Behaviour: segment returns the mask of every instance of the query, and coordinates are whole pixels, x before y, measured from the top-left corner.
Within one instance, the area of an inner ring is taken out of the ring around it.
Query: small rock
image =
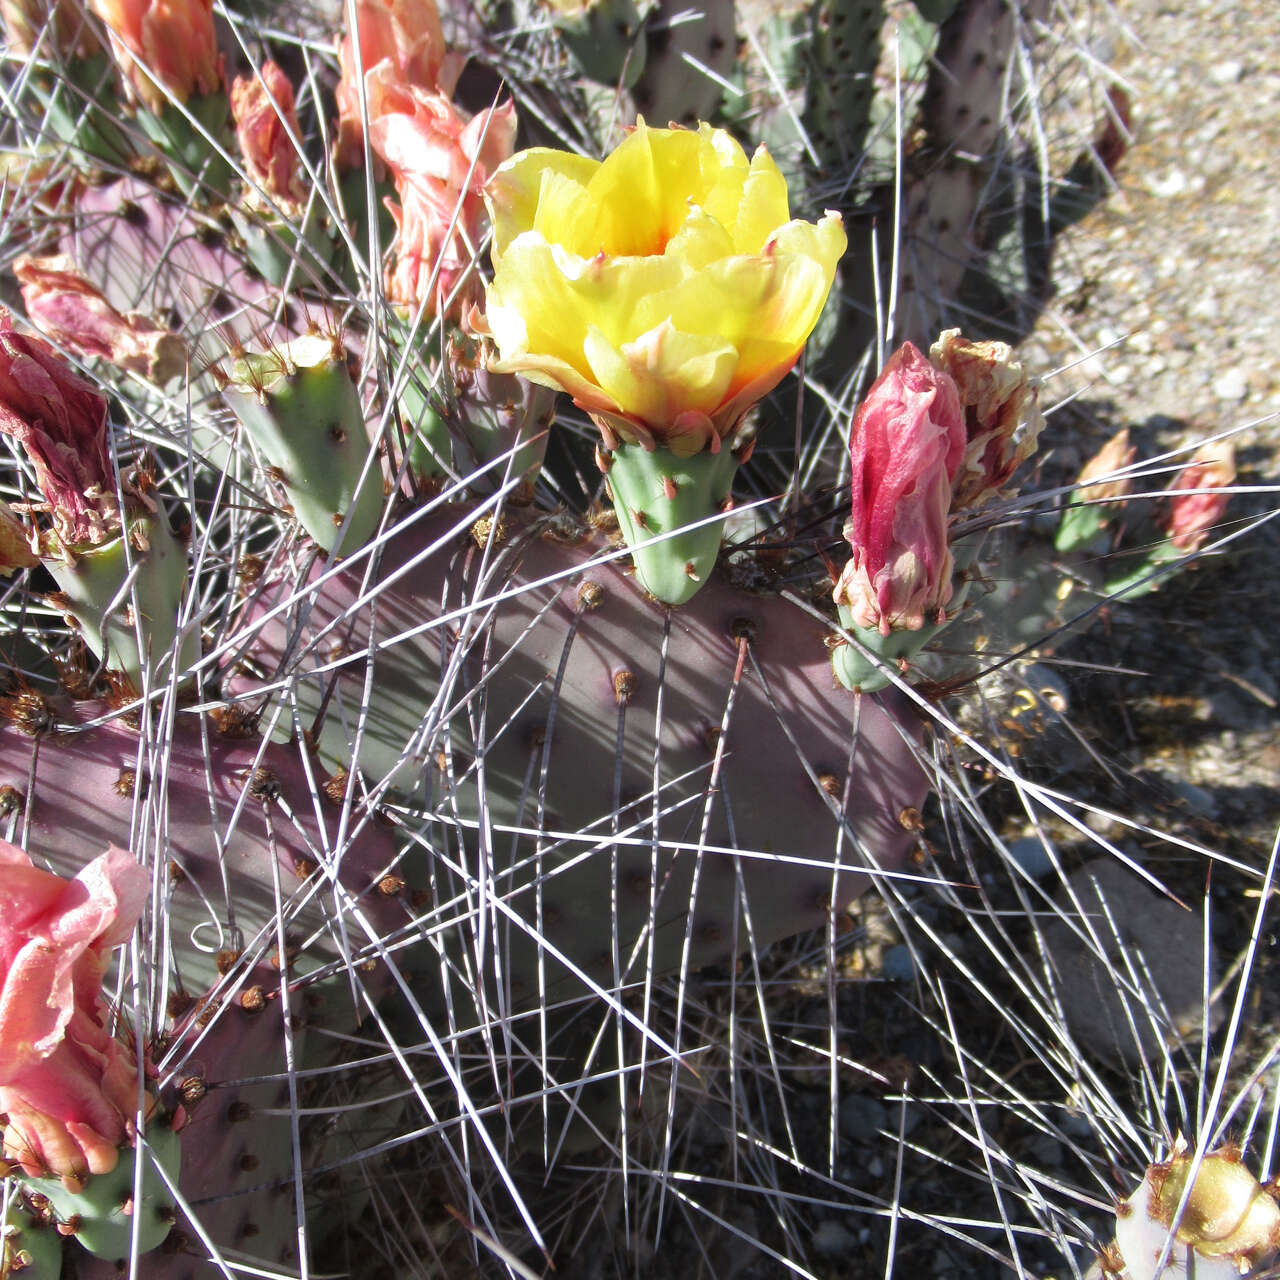
[[[1133,1065],[1160,1056],[1163,1042],[1178,1035],[1195,1035],[1203,1023],[1203,932],[1201,915],[1157,894],[1132,871],[1111,859],[1097,859],[1083,866],[1058,893],[1055,901],[1063,918],[1049,921],[1043,928],[1043,944],[1056,973],[1057,989],[1071,1032],[1083,1049]],[[1090,926],[1103,957],[1075,931]],[[1128,992],[1130,970],[1137,975],[1142,997]],[[1210,954],[1210,982],[1216,966]],[[1080,921],[1078,910],[1082,909],[1088,920]]]
[[[1049,858],[1041,839],[1035,836],[1028,836],[1010,842],[1007,848],[1010,857],[1029,875],[1038,880],[1053,871],[1053,865]]]
[[[892,981],[908,982],[914,979],[916,972],[915,960],[910,948],[904,944],[897,944],[884,951],[881,962],[881,970],[884,977]]]
[[[1248,392],[1248,383],[1244,371],[1237,366],[1232,366],[1217,376],[1212,383],[1213,394],[1220,400],[1235,402],[1241,401]]]
[[[812,1242],[814,1252],[823,1257],[832,1258],[848,1254],[856,1245],[856,1238],[844,1226],[834,1219],[826,1219],[819,1223],[813,1235]]]
[[[1186,173],[1175,166],[1161,175],[1149,178],[1146,183],[1147,189],[1153,196],[1164,199],[1171,198],[1185,193],[1191,185]]]
[[[1209,80],[1218,85],[1228,85],[1237,83],[1243,78],[1244,72],[1243,64],[1237,60],[1232,59],[1221,61],[1209,69]]]
[[[853,1142],[868,1143],[874,1141],[882,1130],[890,1127],[887,1109],[879,1100],[861,1094],[850,1094],[841,1100],[839,1107],[839,1128],[842,1136]]]

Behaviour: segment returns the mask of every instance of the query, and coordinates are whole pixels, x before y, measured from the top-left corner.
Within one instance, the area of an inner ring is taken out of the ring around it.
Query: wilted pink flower
[[[1020,363],[1013,360],[1010,346],[999,342],[972,342],[963,338],[958,329],[946,330],[930,349],[930,361],[954,380],[965,414],[967,441],[963,464],[954,482],[953,511],[975,510],[997,496],[1026,458],[1034,451],[1042,424],[1034,392]]]
[[[387,295],[393,301],[414,307],[425,300],[428,314],[461,317],[466,304],[479,301],[483,284],[473,267],[486,214],[482,194],[487,179],[512,153],[516,124],[513,104],[487,110],[468,121],[443,94],[406,86],[393,77],[391,64],[385,61],[366,78],[370,92],[370,143],[392,172],[400,204],[388,203],[399,230],[385,284]]]
[[[1136,454],[1136,446],[1131,445],[1127,426],[1109,439],[1104,445],[1083,467],[1078,478],[1078,486],[1072,495],[1073,500],[1079,502],[1113,500],[1126,496],[1132,490],[1132,476],[1119,474],[1131,464]]]
[[[128,852],[113,847],[92,861],[71,882],[36,867],[22,850],[0,840],[0,1102],[0,1113],[5,1113],[4,1154],[31,1176],[58,1175],[73,1189],[89,1173],[104,1173],[115,1167],[120,1146],[132,1136],[138,1100],[138,1074],[135,1053],[108,1033],[101,993],[110,950],[127,941],[146,901],[151,879]]]
[[[74,373],[58,354],[42,340],[17,333],[8,312],[0,310],[0,432],[14,437],[26,451],[53,519],[54,533],[63,550],[101,545],[120,528],[107,435],[107,400],[88,382]]]
[[[892,628],[919,629],[928,620],[939,620],[952,594],[952,558],[947,539],[953,483],[965,452],[965,421],[957,389],[951,377],[937,369],[909,342],[893,355],[855,414],[851,436],[852,513],[843,530],[854,551],[835,588],[835,601],[849,606],[855,625],[888,633]]]
[[[386,76],[404,86],[451,95],[460,69],[460,60],[446,52],[442,27],[434,0],[357,0],[355,7],[359,45],[359,62],[353,37],[349,33],[339,44],[340,79],[336,92],[339,117],[336,157],[340,169],[361,168],[364,161],[360,77],[369,75],[384,61],[390,65]],[[372,103],[368,103],[368,117],[372,121],[376,114]]]
[[[186,348],[181,338],[135,313],[124,316],[114,309],[99,290],[81,274],[69,254],[46,257],[19,257],[12,267],[21,284],[24,302],[30,319],[51,338],[85,355],[101,357],[162,384],[183,372],[186,366]]]
[[[259,74],[236,78],[231,89],[231,105],[238,141],[249,177],[278,205],[296,208],[304,201],[306,193],[299,174],[298,156],[294,140],[301,136],[296,113],[293,87],[284,71],[271,60],[261,66]]]
[[[1176,491],[1201,491],[1176,493],[1171,499],[1166,525],[1173,546],[1187,553],[1194,552],[1206,541],[1212,528],[1218,523],[1230,498],[1229,487],[1236,479],[1234,447],[1230,440],[1217,440],[1202,445],[1193,456],[1191,463],[1178,474],[1169,488]]]
[[[107,26],[116,59],[136,97],[154,112],[161,113],[171,96],[183,104],[194,95],[218,93],[223,83],[223,62],[217,48],[212,15],[212,0],[89,0],[90,7]]]

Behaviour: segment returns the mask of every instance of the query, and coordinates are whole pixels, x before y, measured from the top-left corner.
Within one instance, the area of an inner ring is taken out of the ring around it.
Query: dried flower
[[[931,362],[955,381],[965,413],[967,441],[963,465],[956,478],[952,509],[956,512],[978,509],[997,496],[1026,458],[1034,451],[1043,422],[1036,401],[1036,395],[1021,364],[1013,359],[1010,346],[1000,342],[964,340],[958,329],[944,331],[930,349]]]
[[[30,319],[52,339],[84,355],[104,358],[126,369],[137,372],[161,384],[185,372],[187,355],[185,343],[175,334],[134,313],[125,316],[116,311],[97,288],[81,274],[69,254],[46,257],[22,257],[14,262],[13,269],[21,284],[24,302]]]
[[[300,175],[295,139],[301,136],[296,112],[293,86],[284,72],[274,61],[266,61],[255,75],[235,78],[231,92],[231,108],[239,144],[249,178],[276,204],[294,211],[305,201],[306,193]]]
[[[42,340],[17,333],[7,312],[0,309],[0,432],[14,437],[25,449],[52,517],[54,538],[63,550],[100,545],[120,529],[120,521],[107,438],[107,401],[91,384],[73,372],[62,358]]]
[[[99,43],[80,6],[73,0],[0,0],[0,22],[3,26],[9,53],[13,58],[25,57],[38,51],[45,60],[52,61],[61,56],[89,57],[100,49]]]
[[[132,1134],[138,1099],[138,1074],[135,1053],[106,1031],[102,987],[110,951],[128,939],[146,901],[151,879],[128,852],[113,847],[92,861],[71,882],[34,866],[25,852],[0,840],[0,1045],[0,1111],[8,1117],[4,1135],[5,1156],[32,1176],[58,1175],[73,1189],[89,1173],[109,1172],[117,1162],[119,1148]]]
[[[341,170],[360,168],[364,162],[360,77],[366,77],[386,61],[385,77],[405,87],[451,95],[460,69],[460,60],[446,52],[442,27],[434,0],[357,0],[355,7],[359,48],[357,64],[356,42],[350,33],[339,44],[340,78],[336,93],[339,116],[336,160]],[[366,112],[371,122],[376,116],[375,106],[369,101]],[[366,78],[366,99],[370,95]]]
[[[1132,462],[1136,454],[1136,446],[1130,445],[1129,428],[1124,428],[1109,439],[1104,445],[1083,467],[1078,478],[1078,486],[1072,497],[1076,502],[1095,502],[1118,499],[1131,493],[1133,477],[1122,474]]]
[[[38,558],[31,549],[25,529],[7,503],[0,501],[0,574],[8,576],[18,569],[32,567],[38,563]]]
[[[937,369],[909,342],[893,355],[855,413],[851,437],[852,513],[843,530],[854,551],[834,591],[835,601],[849,607],[854,625],[877,629],[885,636],[894,628],[918,630],[928,621],[944,621],[944,608],[951,598],[953,563],[948,533],[953,484],[965,454],[965,418],[953,379]]]
[[[1220,519],[1230,499],[1229,487],[1236,479],[1234,447],[1230,440],[1216,440],[1202,445],[1193,456],[1191,463],[1176,476],[1170,488],[1177,492],[1171,497],[1166,525],[1173,547],[1187,553],[1195,552],[1207,539],[1210,532]]]
[[[610,450],[619,440],[651,447],[659,443],[681,458],[718,447],[751,407],[792,368],[824,305],[846,240],[839,214],[829,213],[817,224],[789,220],[786,183],[764,146],[750,160],[730,134],[703,124],[698,131],[650,128],[641,121],[603,162],[546,148],[523,151],[500,169],[486,192],[494,224],[494,279],[488,291],[486,321],[502,357],[496,367],[566,391],[595,418]]]
[[[114,54],[135,96],[154,113],[161,114],[171,97],[184,104],[194,95],[216,94],[223,85],[222,58],[217,49],[212,16],[212,0],[89,0],[90,7],[108,27]]]
[[[512,153],[516,124],[513,104],[484,111],[468,121],[443,94],[408,86],[394,78],[392,64],[385,60],[368,77],[371,145],[388,166],[395,181],[400,204],[387,202],[399,228],[392,263],[386,278],[387,296],[410,307],[425,301],[428,313],[460,319],[466,306],[480,300],[481,282],[474,269],[485,213],[482,191],[489,177]]]

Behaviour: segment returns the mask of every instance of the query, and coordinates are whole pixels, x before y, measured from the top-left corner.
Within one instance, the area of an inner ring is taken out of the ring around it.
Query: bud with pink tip
[[[1132,477],[1126,473],[1136,454],[1136,446],[1131,445],[1128,427],[1110,437],[1102,448],[1082,468],[1077,481],[1078,486],[1070,496],[1072,505],[1065,512],[1055,539],[1055,548],[1061,552],[1070,552],[1086,545],[1102,532],[1119,503],[1132,490]]]
[[[1230,440],[1215,440],[1202,445],[1193,456],[1190,464],[1179,473],[1170,487],[1172,491],[1166,526],[1172,546],[1185,554],[1190,554],[1201,547],[1221,517],[1230,499],[1229,487],[1236,479],[1234,447]]]

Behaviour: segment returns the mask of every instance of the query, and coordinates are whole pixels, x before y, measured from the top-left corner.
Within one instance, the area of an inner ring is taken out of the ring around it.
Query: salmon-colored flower
[[[294,139],[301,137],[296,111],[293,87],[284,71],[273,61],[265,61],[256,74],[234,79],[231,92],[231,107],[238,141],[248,176],[270,199],[283,208],[296,210],[305,200],[306,194],[299,171],[299,159]]]
[[[1166,524],[1172,546],[1188,553],[1198,550],[1220,519],[1230,499],[1229,487],[1236,479],[1234,447],[1230,440],[1217,440],[1205,444],[1194,454],[1190,464],[1176,476],[1170,488],[1176,492],[1171,498]]]
[[[42,340],[17,333],[7,312],[0,309],[0,432],[14,437],[25,450],[51,515],[54,535],[63,548],[98,546],[119,531],[120,523],[108,443],[107,401],[90,383],[73,372],[64,359]]]
[[[395,79],[390,62],[385,61],[368,77],[371,145],[388,166],[396,185],[399,203],[387,202],[398,228],[392,263],[385,281],[389,299],[413,307],[425,301],[428,314],[460,318],[466,305],[479,300],[482,284],[474,268],[486,213],[482,193],[487,179],[512,153],[516,124],[513,104],[484,111],[468,121],[444,95],[408,86]]]
[[[1035,449],[1043,421],[1038,408],[1035,392],[1020,362],[1014,360],[1010,346],[1002,342],[966,340],[957,328],[943,332],[930,349],[930,359],[937,368],[949,374],[957,386],[966,417],[967,443],[963,466],[957,475],[952,505],[955,512],[975,510],[996,497]]]
[[[41,330],[55,340],[83,355],[101,357],[162,384],[183,372],[186,366],[186,346],[180,337],[134,312],[126,316],[116,311],[97,288],[82,275],[69,254],[46,257],[19,257],[12,267],[19,280],[28,316]]]
[[[340,78],[336,93],[339,116],[336,160],[342,170],[362,167],[364,159],[360,80],[385,61],[388,65],[386,77],[406,87],[451,95],[462,61],[446,51],[442,27],[434,0],[357,0],[355,7],[359,48],[357,59],[356,41],[350,33],[339,43]],[[369,120],[375,119],[375,109],[372,103],[366,105]]]
[[[120,1147],[132,1136],[138,1100],[138,1073],[135,1052],[109,1034],[101,994],[110,951],[128,940],[149,893],[150,878],[129,853],[114,847],[93,860],[71,882],[34,866],[25,852],[0,840],[0,1088],[0,1112],[6,1115],[4,1154],[31,1176],[60,1176],[72,1189],[89,1173],[109,1172],[116,1164]]]
[[[843,530],[854,551],[835,588],[834,600],[849,607],[854,625],[888,634],[892,628],[918,630],[927,622],[942,622],[944,609],[952,596],[953,560],[949,545],[949,516],[954,482],[964,461],[966,442],[965,417],[953,378],[936,368],[909,342],[893,355],[855,413],[851,437],[852,513]]]
[[[718,447],[752,405],[776,385],[795,362],[824,305],[846,240],[839,214],[829,213],[817,224],[790,220],[786,182],[763,146],[749,160],[732,135],[703,124],[698,131],[650,128],[641,121],[603,162],[546,148],[522,151],[500,169],[486,191],[494,227],[493,281],[488,290],[485,319],[500,354],[498,368],[565,391],[600,424],[607,448],[621,440],[651,447],[659,443],[683,458]]]
[[[217,93],[223,85],[222,58],[217,48],[212,15],[212,0],[89,0],[90,7],[107,26],[115,56],[135,96],[156,114],[162,112],[171,97],[184,104],[193,96]]]

